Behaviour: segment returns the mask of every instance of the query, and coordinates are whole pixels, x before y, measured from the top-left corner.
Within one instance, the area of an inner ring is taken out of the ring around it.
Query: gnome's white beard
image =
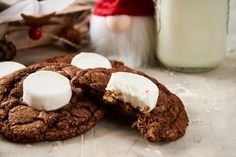
[[[93,15],[91,21],[90,30],[91,40],[96,52],[108,57],[110,59],[115,59],[123,62],[127,65],[131,67],[135,68],[148,65],[148,64],[152,63],[155,57],[154,53],[155,51],[155,29],[154,18],[150,17],[132,16],[131,19],[131,24],[129,28],[123,32],[117,33],[111,32],[106,23],[106,17]]]

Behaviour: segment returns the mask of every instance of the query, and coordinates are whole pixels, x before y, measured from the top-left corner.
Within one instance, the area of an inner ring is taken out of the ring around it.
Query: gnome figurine
[[[94,13],[91,19],[90,29],[90,33],[92,44],[97,52],[108,57],[108,58],[117,60],[122,61],[127,65],[134,68],[145,66],[150,63],[154,60],[155,44],[155,28],[154,15],[155,9],[153,0],[97,0],[94,10]]]

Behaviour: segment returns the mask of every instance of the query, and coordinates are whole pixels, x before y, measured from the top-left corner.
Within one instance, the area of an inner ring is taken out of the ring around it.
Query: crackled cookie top
[[[75,76],[79,69],[73,66],[68,64],[58,63],[43,63],[41,64],[33,65],[26,68],[13,73],[2,79],[0,79],[0,103],[1,101],[0,110],[0,133],[7,138],[13,141],[20,142],[34,142],[50,140],[59,140],[68,138],[76,136],[81,134],[87,131],[93,127],[104,115],[105,111],[100,107],[100,103],[94,100],[91,100],[87,95],[83,94],[83,91],[78,88],[74,88],[72,84],[72,96],[68,104],[59,109],[49,111],[41,110],[37,110],[27,104],[23,100],[23,83],[26,77],[36,72],[43,71],[52,71],[57,73],[65,77],[70,81],[74,75]]]

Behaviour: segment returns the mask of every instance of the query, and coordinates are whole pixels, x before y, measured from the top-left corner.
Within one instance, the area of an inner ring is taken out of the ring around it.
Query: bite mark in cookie
[[[116,73],[112,73],[111,78],[110,78],[106,88],[106,91],[103,97],[106,101],[110,102],[115,101],[111,98],[120,100],[124,102],[124,103],[128,103],[134,108],[138,110],[143,113],[147,113],[151,111],[156,105],[158,97],[159,90],[157,86],[150,80],[143,76],[131,73],[125,72],[114,72]]]

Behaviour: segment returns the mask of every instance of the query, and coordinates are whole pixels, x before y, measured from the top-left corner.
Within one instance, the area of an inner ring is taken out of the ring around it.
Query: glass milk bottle
[[[157,42],[157,56],[163,65],[173,70],[184,72],[201,72],[210,70],[219,65],[219,63],[223,60],[226,49],[226,44],[229,2],[227,0],[159,0],[157,3],[157,28],[158,33]]]

